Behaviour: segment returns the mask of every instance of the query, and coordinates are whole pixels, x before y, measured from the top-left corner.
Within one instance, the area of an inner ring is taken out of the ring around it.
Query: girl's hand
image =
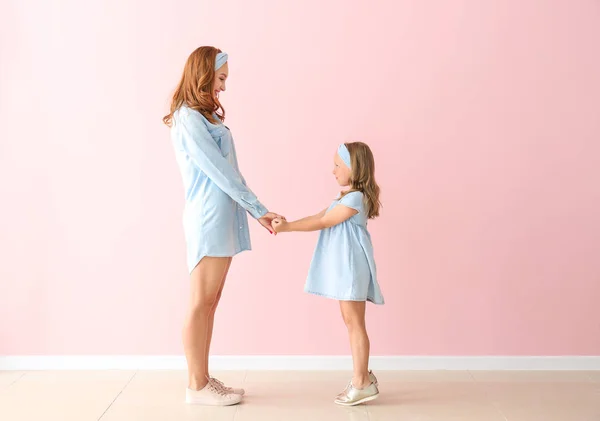
[[[272,229],[277,233],[285,231],[288,225],[288,223],[285,219],[281,218],[277,217],[279,218],[274,218],[271,223]]]
[[[263,216],[264,217],[258,219],[258,222],[266,229],[272,234],[276,234],[272,227],[272,222],[275,218],[279,218],[285,221],[285,217],[275,213],[270,212]]]

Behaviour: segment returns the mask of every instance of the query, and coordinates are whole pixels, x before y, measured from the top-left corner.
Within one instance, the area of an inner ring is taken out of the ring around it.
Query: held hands
[[[281,220],[285,221],[286,220],[284,216],[275,213],[269,212],[260,218],[258,220],[259,223],[272,234],[278,235],[277,234],[277,232],[272,225],[273,221],[277,219],[277,220]]]
[[[275,233],[284,232],[289,224],[285,218],[274,218],[271,223],[272,228]]]

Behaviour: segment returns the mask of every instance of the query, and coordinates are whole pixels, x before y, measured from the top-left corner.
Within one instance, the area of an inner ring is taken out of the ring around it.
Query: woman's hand
[[[274,218],[271,223],[272,228],[276,233],[283,232],[286,230],[289,224],[285,218]]]
[[[269,212],[264,216],[270,218],[272,220],[276,218],[277,218],[285,220],[287,219],[283,216],[276,213],[270,212]]]
[[[275,213],[269,212],[260,218],[258,220],[259,223],[272,234],[276,234],[272,227],[272,221],[277,218],[285,221],[285,217]]]

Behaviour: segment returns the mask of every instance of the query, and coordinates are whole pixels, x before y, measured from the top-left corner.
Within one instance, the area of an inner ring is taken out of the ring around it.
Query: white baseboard
[[[600,370],[600,356],[371,356],[370,365],[374,370]],[[0,371],[14,370],[186,370],[186,362],[184,356],[120,356],[107,355],[103,356],[0,356]],[[351,356],[211,356],[211,368],[215,370],[351,370]]]

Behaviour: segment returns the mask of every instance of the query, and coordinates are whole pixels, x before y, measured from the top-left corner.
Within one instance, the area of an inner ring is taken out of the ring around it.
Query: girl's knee
[[[345,324],[349,331],[350,330],[364,330],[365,328],[365,324],[364,320],[359,317],[352,315],[346,315],[345,317],[344,315],[344,320]]]

